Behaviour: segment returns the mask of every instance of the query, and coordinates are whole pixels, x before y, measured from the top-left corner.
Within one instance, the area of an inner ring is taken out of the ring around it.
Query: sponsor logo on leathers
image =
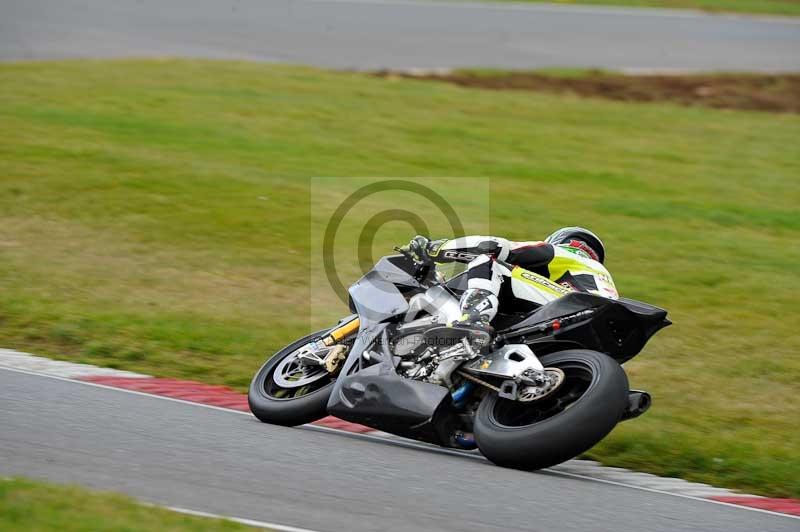
[[[444,258],[459,261],[471,261],[475,259],[478,255],[470,253],[459,251],[445,251],[443,255]]]

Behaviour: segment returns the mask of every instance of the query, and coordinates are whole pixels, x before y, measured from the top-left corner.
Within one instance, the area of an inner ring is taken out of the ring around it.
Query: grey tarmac
[[[395,0],[0,0],[0,60],[171,56],[247,60],[303,64],[342,69],[490,67],[504,68],[591,67],[637,71],[800,71],[800,18],[712,15],[689,11],[525,4]]]
[[[288,428],[265,425],[248,415],[0,368],[0,475],[16,475],[127,493],[147,502],[322,531],[514,530],[525,531],[726,531],[797,531],[798,519],[544,472],[530,473],[500,468],[472,455],[372,441],[358,436],[304,428]]]

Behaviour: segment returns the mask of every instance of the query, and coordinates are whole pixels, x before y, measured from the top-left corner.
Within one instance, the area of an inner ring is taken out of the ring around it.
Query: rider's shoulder
[[[577,252],[572,249],[565,246],[553,246],[555,257],[584,265],[600,271],[607,272],[607,270],[603,264],[591,258]]]
[[[509,240],[509,242],[511,249],[516,250],[524,248],[545,247],[554,247],[544,241],[533,240],[529,241],[513,241]]]

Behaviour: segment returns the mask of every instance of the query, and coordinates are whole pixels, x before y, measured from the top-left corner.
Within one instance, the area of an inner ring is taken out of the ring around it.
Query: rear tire
[[[296,426],[312,422],[327,416],[327,403],[331,393],[333,384],[332,380],[318,389],[300,397],[284,398],[278,398],[271,396],[268,392],[274,370],[285,358],[301,347],[310,342],[323,337],[329,330],[323,330],[302,338],[280,350],[264,363],[253,379],[249,388],[248,399],[249,406],[253,414],[262,422],[287,426]]]
[[[528,404],[499,398],[496,392],[491,393],[482,400],[475,418],[474,434],[481,453],[497,465],[527,470],[541,469],[563,462],[584,453],[605,437],[621,419],[627,404],[628,382],[625,372],[617,362],[605,354],[587,350],[566,350],[541,357],[544,367],[558,367],[566,372],[566,380],[551,396]],[[515,425],[514,420],[519,417],[523,420]]]

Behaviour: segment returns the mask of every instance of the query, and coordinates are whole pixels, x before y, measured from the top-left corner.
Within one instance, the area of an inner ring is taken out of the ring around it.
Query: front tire
[[[318,382],[314,388],[306,393],[293,396],[283,392],[273,379],[274,372],[285,359],[290,356],[301,347],[324,336],[329,330],[323,330],[302,338],[280,350],[265,362],[254,377],[249,388],[248,399],[249,406],[253,414],[262,422],[287,426],[296,426],[312,422],[327,416],[327,403],[332,390],[333,380],[328,376]]]
[[[621,419],[627,403],[628,381],[625,373],[617,362],[605,354],[587,350],[566,350],[541,357],[544,367],[558,367],[566,373],[565,381],[552,395],[534,402],[524,403],[500,398],[493,392],[484,397],[476,414],[474,432],[477,444],[482,454],[497,465],[527,470],[546,468],[573,458],[585,452],[605,437]]]

